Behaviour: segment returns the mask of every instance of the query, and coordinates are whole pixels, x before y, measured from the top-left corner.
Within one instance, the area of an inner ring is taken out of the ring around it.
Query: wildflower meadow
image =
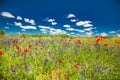
[[[39,37],[41,36],[36,37],[24,35],[15,36],[13,35],[6,35],[4,36],[0,36],[0,80],[120,80],[120,37],[115,36],[113,37],[102,36],[86,37],[71,37],[73,36],[65,37],[54,36],[44,37],[45,36]]]

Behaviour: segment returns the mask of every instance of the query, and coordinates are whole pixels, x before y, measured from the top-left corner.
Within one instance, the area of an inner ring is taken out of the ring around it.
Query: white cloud
[[[51,24],[53,25],[57,25],[57,22],[52,22]]]
[[[77,30],[75,31],[82,32],[86,32],[83,30]]]
[[[3,27],[6,29],[10,29],[10,27]]]
[[[46,29],[50,29],[50,27],[46,26],[40,26],[42,25],[38,26],[39,28]]]
[[[7,12],[1,12],[1,14],[0,15],[6,17],[11,18],[15,18],[11,13]]]
[[[103,36],[107,36],[108,34],[104,32],[99,35]]]
[[[57,25],[58,23],[54,20],[56,19],[51,19],[47,18],[47,22],[51,23],[51,25]]]
[[[73,14],[70,14],[66,17],[69,18],[77,17]]]
[[[22,23],[20,22],[14,22],[15,26],[22,26]]]
[[[24,17],[24,21],[31,24],[32,25],[36,25],[35,21],[33,19],[25,18]]]
[[[75,19],[71,19],[70,21],[73,22],[77,22],[79,20]]]
[[[40,29],[40,31],[45,32],[49,31],[46,29]]]
[[[91,32],[86,32],[86,36],[90,36],[94,33],[90,31]]]
[[[29,22],[29,18],[24,18],[25,23],[26,22]]]
[[[76,23],[76,27],[77,26],[90,27],[94,25],[90,24],[93,22],[90,21],[80,21]]]
[[[22,20],[22,17],[21,16],[17,16],[16,20],[17,19],[18,20]]]
[[[75,29],[73,28],[68,28],[65,30],[71,31],[75,31]]]
[[[54,22],[56,20],[54,19],[48,19],[48,22]]]
[[[76,34],[73,32],[71,33],[69,34]]]
[[[67,24],[66,24],[64,25],[63,26],[63,27],[68,28],[72,27],[71,26]]]
[[[27,30],[25,29],[20,30],[23,31],[23,32]]]
[[[20,28],[27,29],[37,29],[36,26],[19,26]]]
[[[28,21],[30,22],[29,23],[33,24],[31,25],[36,25],[35,21],[32,19]]]
[[[93,28],[91,26],[90,28],[86,28],[83,30],[87,31],[91,31]]]
[[[59,29],[53,29],[55,30],[50,30],[49,33],[52,34],[66,34],[66,31]]]
[[[37,29],[36,26],[29,26],[29,25],[27,26],[23,26],[21,22],[14,22],[15,26],[18,26],[23,29]]]
[[[108,33],[116,33],[116,31],[111,31]]]

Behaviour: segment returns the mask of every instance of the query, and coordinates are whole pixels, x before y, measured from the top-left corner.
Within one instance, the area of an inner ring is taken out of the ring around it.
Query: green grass
[[[4,38],[0,38],[0,49],[3,53],[0,57],[0,80],[119,80],[120,78],[120,44],[116,44],[115,41],[119,41],[120,37],[111,37],[104,39],[97,44],[96,43],[96,38],[92,37],[75,37],[73,40],[69,41],[70,38],[68,36],[64,38],[60,36],[52,36],[47,37],[41,36],[36,37],[32,36],[28,36],[27,38],[21,38],[18,36],[13,36],[9,35],[11,36],[5,36]],[[15,40],[13,39],[18,39],[18,43],[11,43],[11,40]],[[28,49],[30,51],[25,54],[22,53],[24,49]],[[20,46],[21,49],[18,51],[15,46]],[[81,40],[81,44],[77,44],[77,40]],[[73,68],[74,65],[78,65],[78,69]],[[109,45],[106,47],[102,45],[107,44]],[[29,45],[32,45],[32,48],[28,48]],[[36,42],[38,42],[38,45],[36,45]],[[44,48],[42,49],[39,48]]]

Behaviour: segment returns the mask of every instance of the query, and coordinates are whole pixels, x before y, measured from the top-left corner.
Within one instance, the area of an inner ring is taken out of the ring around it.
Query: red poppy
[[[43,50],[43,48],[40,48],[40,50]]]
[[[3,53],[2,50],[0,50],[0,57]]]
[[[109,44],[104,44],[105,47],[109,46],[107,45]]]
[[[96,42],[99,42],[100,40],[101,39],[97,39]]]
[[[95,36],[95,38],[100,38],[97,36]]]
[[[32,48],[32,45],[27,46],[30,48]]]
[[[81,44],[81,41],[79,40],[76,42],[79,44]]]
[[[16,46],[16,49],[19,50],[20,50],[20,46]]]
[[[120,41],[115,41],[115,43],[120,44]]]
[[[23,54],[26,54],[29,50],[28,49],[24,49],[23,52]]]
[[[11,40],[12,43],[15,43],[15,40]]]
[[[35,42],[36,45],[40,44],[38,43],[40,42]]]
[[[78,65],[74,65],[73,67],[74,69],[78,69],[80,67]]]

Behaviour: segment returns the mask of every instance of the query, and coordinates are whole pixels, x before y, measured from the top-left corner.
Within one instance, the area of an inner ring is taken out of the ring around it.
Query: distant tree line
[[[5,31],[4,30],[0,30],[0,35],[5,35]]]

